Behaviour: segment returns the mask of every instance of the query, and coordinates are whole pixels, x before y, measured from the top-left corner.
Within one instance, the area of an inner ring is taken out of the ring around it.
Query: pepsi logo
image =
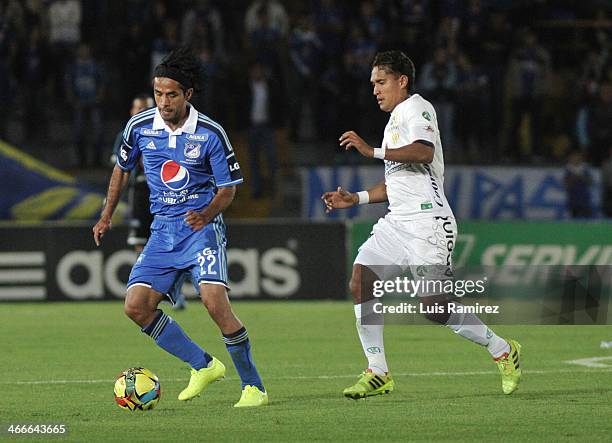
[[[163,183],[170,189],[174,191],[179,191],[186,187],[189,182],[189,171],[184,167],[172,160],[165,161],[161,168],[160,176]]]

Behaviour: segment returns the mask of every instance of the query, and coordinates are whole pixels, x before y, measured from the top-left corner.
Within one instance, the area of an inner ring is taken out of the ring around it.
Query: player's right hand
[[[100,246],[101,240],[104,235],[111,227],[111,221],[104,219],[100,219],[93,228],[93,232],[94,240],[96,246]]]
[[[340,187],[338,187],[336,191],[328,192],[324,193],[321,197],[325,205],[325,209],[326,213],[330,213],[333,209],[337,209],[348,208],[353,206],[358,203],[358,199],[357,194],[351,193],[345,190]]]

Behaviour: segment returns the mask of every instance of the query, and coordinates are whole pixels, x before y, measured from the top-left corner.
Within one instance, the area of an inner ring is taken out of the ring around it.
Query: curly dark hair
[[[154,77],[168,77],[180,83],[184,91],[188,89],[192,88],[196,91],[200,91],[200,81],[202,74],[202,66],[190,47],[182,46],[177,48],[163,58],[161,62],[156,67],[154,71]]]
[[[412,92],[414,88],[415,76],[415,67],[412,61],[404,52],[396,50],[391,50],[377,53],[372,63],[372,67],[378,67],[384,70],[388,73],[392,73],[398,75],[406,75],[408,78],[408,93]]]

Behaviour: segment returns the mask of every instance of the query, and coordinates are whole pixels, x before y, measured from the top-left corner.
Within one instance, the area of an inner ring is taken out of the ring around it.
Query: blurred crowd
[[[376,142],[387,117],[376,108],[369,83],[370,63],[376,51],[394,48],[402,49],[414,60],[417,70],[416,88],[437,110],[445,151],[450,163],[562,164],[576,151],[591,165],[600,166],[609,156],[612,145],[612,5],[609,1],[537,0],[311,0],[307,1],[247,0],[129,0],[121,1],[73,0],[0,0],[0,99],[13,118],[23,125],[23,138],[36,142],[48,140],[50,122],[70,119],[79,166],[103,163],[102,152],[113,137],[105,128],[111,122],[125,120],[132,97],[149,90],[151,69],[176,45],[190,44],[201,59],[203,87],[195,99],[195,107],[232,129],[247,130],[264,148],[261,153],[275,167],[273,130],[284,127],[291,142],[334,142],[341,132],[351,127]],[[0,138],[7,138],[7,119],[1,119]]]

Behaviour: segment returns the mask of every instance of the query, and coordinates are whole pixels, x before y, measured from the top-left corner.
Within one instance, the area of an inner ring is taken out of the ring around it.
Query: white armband
[[[368,191],[359,191],[361,192],[357,192],[358,199],[358,203],[359,205],[368,204],[369,202],[369,195]]]
[[[384,160],[385,156],[386,149],[383,147],[379,148],[374,148],[373,151],[373,157],[379,159]]]

